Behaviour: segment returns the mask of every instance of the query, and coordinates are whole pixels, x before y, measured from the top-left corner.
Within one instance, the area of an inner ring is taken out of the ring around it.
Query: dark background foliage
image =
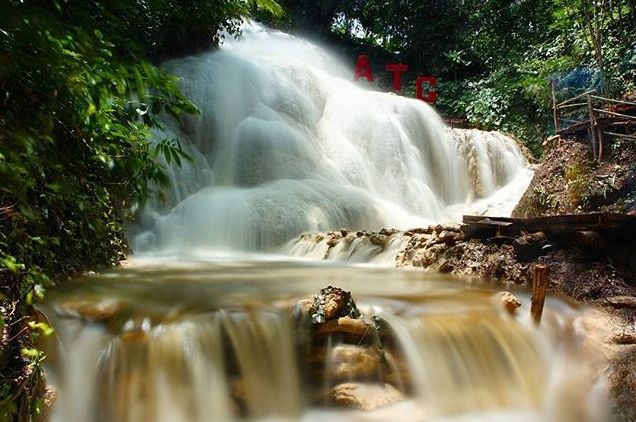
[[[382,75],[385,89],[389,87],[389,76],[383,69],[388,60],[407,62],[410,68],[405,80],[413,80],[419,74],[433,74],[439,78],[437,109],[443,114],[467,119],[471,127],[502,130],[521,138],[537,156],[541,154],[541,141],[552,130],[550,79],[559,81],[559,96],[565,96],[593,87],[611,96],[619,97],[636,89],[636,7],[635,0],[602,0],[595,2],[584,0],[433,0],[429,1],[397,0],[280,0],[287,16],[281,23],[292,30],[317,36],[340,47],[341,52],[354,63],[356,54],[370,55],[375,74]],[[590,70],[594,78],[585,86],[567,85],[568,74]]]
[[[149,193],[150,187],[167,181],[157,157],[185,159],[177,140],[167,139],[152,148],[148,142],[151,129],[159,126],[157,114],[197,113],[196,107],[180,94],[176,79],[156,66],[162,60],[214,48],[222,37],[239,33],[241,17],[251,15],[271,24],[324,41],[353,63],[357,54],[369,54],[380,87],[387,90],[391,81],[383,66],[390,61],[403,61],[411,67],[404,80],[412,82],[419,73],[439,76],[437,110],[444,114],[468,119],[470,126],[508,131],[520,137],[538,155],[543,137],[551,131],[550,78],[557,79],[560,95],[570,95],[591,86],[616,97],[636,90],[636,0],[512,0],[183,0],[0,0],[0,420],[29,420],[41,412],[43,384],[39,363],[43,357],[36,340],[51,329],[35,317],[34,305],[48,287],[71,274],[116,263],[126,255],[121,226]],[[412,96],[412,83],[403,90]]]

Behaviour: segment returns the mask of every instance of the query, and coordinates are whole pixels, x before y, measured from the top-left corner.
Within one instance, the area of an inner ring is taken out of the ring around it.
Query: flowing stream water
[[[220,51],[165,63],[166,69],[180,76],[182,89],[200,108],[203,114],[167,123],[155,140],[178,138],[192,160],[168,167],[172,186],[146,206],[128,235],[136,255],[129,267],[75,280],[51,293],[42,308],[58,333],[48,346],[47,376],[59,393],[51,417],[55,422],[126,421],[320,420],[489,421],[559,421],[604,420],[603,380],[596,377],[594,355],[585,345],[577,325],[581,312],[558,300],[549,300],[541,330],[527,320],[528,298],[520,291],[524,311],[510,317],[485,285],[470,285],[443,276],[364,265],[312,262],[312,247],[301,247],[293,240],[303,233],[346,228],[372,230],[388,227],[404,229],[432,223],[457,221],[463,213],[509,214],[533,175],[516,142],[504,135],[473,130],[448,130],[433,109],[426,104],[351,82],[352,71],[325,50],[308,41],[253,24],[244,25],[244,39],[228,41]],[[375,336],[363,334],[354,345],[337,335],[326,335],[320,344],[303,314],[302,300],[330,284],[350,290]],[[371,411],[334,408],[331,391],[352,384],[365,393]]]

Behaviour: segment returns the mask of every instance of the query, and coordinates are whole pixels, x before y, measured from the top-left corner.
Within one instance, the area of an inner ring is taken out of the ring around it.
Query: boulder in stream
[[[344,383],[334,386],[330,392],[330,401],[335,405],[354,408],[366,411],[370,411],[378,408],[387,406],[395,403],[404,400],[404,395],[390,384],[385,384],[381,385],[377,384],[357,383]]]

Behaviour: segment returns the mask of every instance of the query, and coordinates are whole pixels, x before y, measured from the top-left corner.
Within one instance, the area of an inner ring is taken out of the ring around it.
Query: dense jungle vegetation
[[[31,420],[42,412],[44,384],[39,363],[44,357],[37,347],[37,337],[51,333],[50,327],[35,318],[34,305],[48,287],[82,270],[116,264],[127,252],[121,226],[148,194],[151,185],[166,183],[158,156],[177,161],[188,158],[179,149],[178,140],[167,139],[152,147],[147,141],[161,114],[197,113],[197,107],[179,93],[177,80],[156,66],[164,59],[215,48],[222,37],[239,33],[242,16],[254,16],[271,24],[324,40],[353,61],[359,52],[370,55],[376,75],[385,75],[380,88],[388,86],[389,74],[382,70],[389,60],[401,60],[411,67],[405,81],[412,81],[417,73],[438,75],[440,81],[438,109],[447,114],[466,118],[471,126],[504,130],[518,135],[538,154],[543,136],[550,131],[550,79],[554,78],[565,91],[593,87],[618,97],[636,90],[636,0],[514,0],[451,0],[447,1],[377,0],[114,0],[104,1],[0,0],[0,421]]]
[[[150,182],[165,183],[165,177],[155,158],[159,155],[176,160],[183,158],[176,140],[165,139],[154,149],[147,143],[151,129],[159,125],[156,117],[160,112],[176,116],[182,113],[197,113],[197,108],[179,93],[176,79],[154,65],[163,58],[212,48],[219,43],[219,29],[231,35],[237,32],[241,17],[259,8],[273,12],[280,11],[275,3],[266,1],[170,0],[144,1],[1,1],[0,5],[0,231],[0,292],[1,296],[0,377],[0,421],[27,420],[41,412],[43,385],[39,363],[43,356],[36,346],[37,336],[51,332],[45,323],[32,320],[34,302],[43,296],[44,290],[62,278],[85,269],[115,264],[124,257],[125,248],[121,225],[133,207],[146,197]]]
[[[280,0],[287,13],[281,23],[337,46],[352,60],[357,52],[369,54],[375,75],[385,76],[384,86],[388,89],[390,74],[383,70],[386,62],[399,60],[410,65],[405,81],[415,81],[416,74],[435,75],[439,78],[437,109],[447,115],[466,118],[471,127],[502,130],[516,135],[528,145],[537,156],[541,153],[541,141],[551,130],[551,78],[557,82],[557,94],[565,96],[590,88],[615,97],[635,92],[636,82],[636,1],[632,0],[514,0],[438,0],[424,1],[402,0]],[[403,89],[405,94],[412,95],[415,87]]]

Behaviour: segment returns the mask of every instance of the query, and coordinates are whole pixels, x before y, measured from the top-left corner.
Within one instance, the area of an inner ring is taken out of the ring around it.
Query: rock
[[[545,253],[544,246],[548,244],[547,240],[543,231],[522,236],[515,239],[512,244],[514,249],[515,257],[518,261],[525,262],[531,261]]]
[[[122,312],[123,312],[124,305],[119,301],[111,299],[103,299],[97,302],[90,300],[72,299],[65,302],[61,305],[62,312],[91,321],[103,321],[111,319]]]
[[[550,136],[544,140],[543,145],[545,153],[551,152],[559,146],[561,140],[560,135],[552,135],[554,136]]]
[[[330,286],[321,290],[319,294],[315,296],[312,308],[312,321],[316,324],[321,324],[329,320],[344,316],[349,316],[355,318],[359,317],[359,312],[351,296],[350,292],[344,290],[336,287]]]
[[[301,320],[310,316],[313,310],[314,299],[313,295],[308,297],[300,298],[295,304],[294,309],[294,315],[297,320]]]
[[[627,345],[636,344],[636,334],[634,333],[627,333],[623,332],[623,333],[616,334],[611,340],[612,342],[616,344]]]
[[[327,242],[327,244],[329,247],[333,247],[337,245],[340,241],[342,238],[340,234],[341,233],[335,234],[329,234]]]
[[[449,246],[454,246],[459,239],[459,233],[455,232],[452,232],[448,230],[442,230],[439,234],[438,236],[439,240]]]
[[[384,228],[379,231],[379,234],[389,236],[394,234],[398,232],[398,230],[394,229],[388,229]]]
[[[453,264],[449,261],[446,261],[442,262],[438,269],[439,272],[442,273],[451,273],[454,269],[454,268]]]
[[[372,234],[369,239],[371,243],[378,246],[382,246],[385,242],[387,238],[387,236],[382,234]]]
[[[341,229],[340,230],[341,236],[344,237],[348,235],[349,231],[349,230],[343,228]]]
[[[355,319],[348,317],[343,317],[331,320],[319,326],[316,331],[316,334],[322,334],[341,333],[359,335],[364,335],[374,328],[373,326],[360,319]]]
[[[415,234],[431,234],[432,232],[432,228],[430,227],[426,227],[428,228],[415,228],[405,231],[405,236],[412,236]]]
[[[616,308],[627,308],[632,309],[636,308],[636,297],[632,296],[613,296],[615,297],[610,297],[601,302],[602,304]]]
[[[393,404],[404,399],[404,395],[389,384],[380,385],[376,384],[356,383],[345,383],[335,386],[330,392],[330,401],[334,404],[340,406],[354,408],[366,411],[370,411],[375,409]]]
[[[364,378],[368,378],[379,373],[380,363],[380,355],[377,347],[363,347],[344,344],[334,347],[331,351],[327,368],[329,368],[331,376],[338,379],[357,380]]]
[[[494,295],[495,300],[505,308],[510,315],[514,315],[516,309],[522,305],[520,301],[512,294],[506,291],[502,291]]]
[[[53,407],[57,400],[58,394],[57,390],[52,385],[46,385],[45,391],[43,397],[43,404],[42,413],[39,417],[38,420],[46,421],[51,420],[51,415]]]

